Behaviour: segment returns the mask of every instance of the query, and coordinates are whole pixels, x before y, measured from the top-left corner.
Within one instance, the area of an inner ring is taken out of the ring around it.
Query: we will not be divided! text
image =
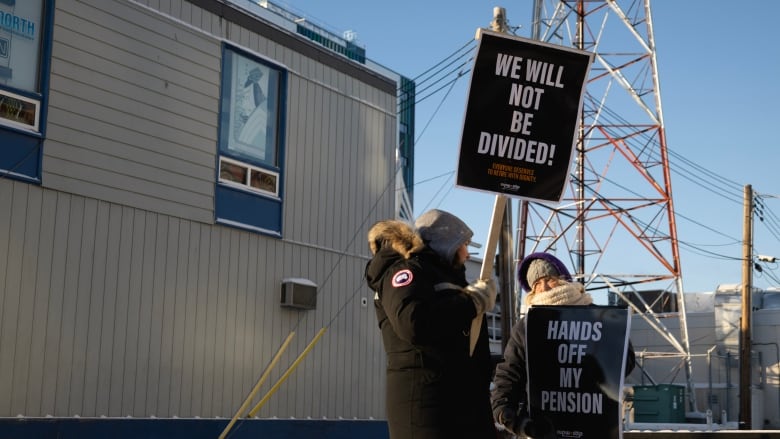
[[[555,153],[556,145],[538,140],[481,131],[477,150],[479,154],[494,156],[532,163],[552,165]],[[531,59],[515,56],[498,53],[496,60],[495,75],[519,80],[523,80],[527,83],[563,89],[565,85],[561,82],[565,66],[557,66],[550,63]],[[513,110],[508,131],[524,136],[530,136],[532,127],[534,114],[540,107],[542,98],[545,92],[545,88],[513,82],[511,88],[508,101],[509,105],[520,108],[525,111]]]

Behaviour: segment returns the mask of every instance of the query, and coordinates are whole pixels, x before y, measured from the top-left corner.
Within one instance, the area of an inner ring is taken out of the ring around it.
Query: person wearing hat
[[[518,270],[519,281],[523,289],[528,292],[525,301],[527,306],[538,305],[589,305],[593,303],[592,297],[589,293],[585,292],[582,284],[578,282],[572,282],[572,278],[565,266],[559,259],[548,253],[533,253],[521,261]]]
[[[496,367],[493,389],[491,395],[491,404],[495,420],[507,430],[516,435],[521,435],[532,438],[544,438],[551,434],[552,426],[542,418],[533,416],[528,414],[527,376],[525,346],[525,324],[522,319],[512,327],[510,338],[504,350],[504,359]],[[518,279],[522,288],[527,292],[525,302],[528,307],[536,305],[581,306],[591,305],[593,301],[592,296],[585,291],[582,284],[574,281],[562,261],[551,254],[543,252],[527,255],[518,266]],[[630,341],[626,359],[625,376],[629,374],[635,366],[635,354]]]
[[[449,439],[459,437],[475,439],[495,439],[497,435],[490,404],[490,384],[493,369],[485,320],[472,356],[469,352],[469,333],[472,321],[476,316],[495,308],[496,290],[493,280],[479,280],[470,283],[466,280],[465,268],[472,231],[462,220],[448,212],[436,209],[423,213],[413,225],[397,220],[380,221],[372,226],[368,234],[368,242],[373,257],[366,265],[365,276],[368,285],[375,293],[374,304],[386,356],[386,409],[390,439]]]

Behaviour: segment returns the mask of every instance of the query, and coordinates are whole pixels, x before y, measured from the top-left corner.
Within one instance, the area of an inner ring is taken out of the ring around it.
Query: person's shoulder
[[[429,270],[426,267],[425,263],[413,255],[408,259],[401,258],[397,260],[389,267],[387,271],[392,288],[402,288],[409,287],[417,283],[426,278]]]
[[[426,269],[430,267],[439,263],[439,256],[429,247],[425,246],[411,253],[407,261],[410,265],[414,265],[421,269]]]

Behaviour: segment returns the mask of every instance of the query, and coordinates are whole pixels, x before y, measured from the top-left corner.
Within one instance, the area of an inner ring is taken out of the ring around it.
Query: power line
[[[765,225],[771,234],[780,242],[780,219],[763,201],[764,198],[771,198],[757,193],[754,198],[755,210],[760,222]]]
[[[401,113],[433,96],[445,88],[454,84],[457,80],[470,72],[470,68],[473,58],[473,48],[468,52],[462,53],[454,58],[441,69],[438,70],[423,80],[415,80],[414,85],[414,99],[408,99],[400,100],[398,104],[398,112]],[[448,57],[451,58],[457,54],[457,51]],[[448,70],[443,70],[448,67]]]
[[[742,191],[743,185],[698,164],[672,149],[667,147],[670,170],[675,178],[681,178],[702,189],[718,197],[735,204],[742,204]],[[456,81],[471,70],[446,69],[453,65],[456,60],[461,60],[468,54],[468,62],[471,62],[475,48],[474,39],[468,42],[429,69],[417,76],[429,84],[423,90],[430,91],[426,95],[416,98],[416,104],[436,95],[449,86],[445,95],[426,124],[427,128],[449,95]],[[742,241],[689,216],[683,214],[677,209],[674,215],[710,232],[728,239],[732,244],[696,244],[681,240],[677,241],[689,250],[707,257],[730,260],[740,259],[708,250],[704,246],[723,246],[737,244]],[[780,219],[773,211],[762,204],[762,216],[758,217],[774,237],[780,241]],[[612,124],[614,129],[626,136],[630,134],[623,128],[629,123],[615,111],[605,106],[601,108],[601,116],[607,124]],[[636,192],[602,176],[605,180],[626,191],[639,196]],[[648,159],[660,160],[657,150],[649,150]],[[648,133],[639,133],[648,143],[653,140]],[[441,187],[428,203],[430,205],[441,192]],[[445,80],[444,85],[431,90],[434,84],[440,84]],[[451,175],[454,171],[432,178],[439,178],[443,175]],[[428,179],[414,183],[419,184],[432,180]],[[460,69],[468,63],[464,62],[458,65]],[[442,184],[442,188],[450,180],[446,179]],[[415,142],[416,145],[422,137],[422,133]],[[650,226],[644,223],[645,228]]]

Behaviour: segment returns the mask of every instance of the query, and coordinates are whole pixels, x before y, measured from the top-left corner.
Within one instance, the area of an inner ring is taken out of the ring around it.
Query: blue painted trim
[[[279,188],[279,196],[283,201],[284,197],[284,175],[286,152],[286,132],[287,122],[286,118],[287,110],[287,98],[289,93],[287,85],[288,81],[288,71],[285,69],[280,69],[279,85],[280,97],[279,95],[278,128],[277,130],[279,147],[277,152],[278,156]]]
[[[238,227],[245,224],[247,229],[258,232],[269,231],[265,234],[277,237],[281,236],[282,220],[282,200],[268,197],[239,189],[230,186],[217,183],[215,191],[215,213],[217,222]]]
[[[36,183],[40,183],[41,173],[42,153],[41,148],[43,141],[40,137],[31,135],[13,130],[0,130],[0,167],[0,178],[7,178]]]
[[[4,439],[102,439],[106,438],[117,439],[213,439],[219,437],[229,422],[229,419],[190,419],[106,418],[0,418],[0,435]],[[334,439],[388,439],[389,435],[385,421],[365,420],[287,420],[265,419],[240,419],[230,430],[227,439],[278,439],[301,438]]]
[[[42,51],[40,71],[41,110],[39,127],[41,136],[45,138],[46,132],[46,125],[48,109],[48,102],[50,87],[51,65],[51,61],[53,50],[54,4],[54,0],[44,0],[44,19],[46,24],[44,32],[42,35]]]

